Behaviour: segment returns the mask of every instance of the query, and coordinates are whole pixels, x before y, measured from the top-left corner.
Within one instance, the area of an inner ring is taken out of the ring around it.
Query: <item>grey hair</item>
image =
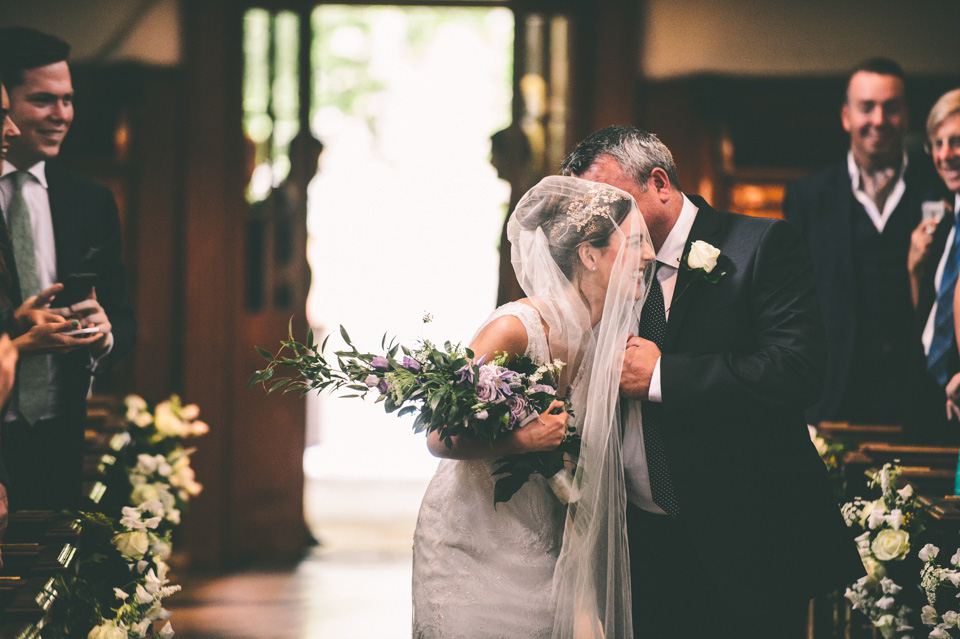
[[[642,191],[646,191],[647,183],[654,168],[662,168],[667,174],[670,182],[676,190],[680,190],[675,163],[670,150],[661,142],[657,136],[629,125],[612,125],[594,132],[577,145],[575,149],[566,157],[561,166],[561,174],[566,175],[580,176],[603,154],[615,159],[625,174],[633,179]]]

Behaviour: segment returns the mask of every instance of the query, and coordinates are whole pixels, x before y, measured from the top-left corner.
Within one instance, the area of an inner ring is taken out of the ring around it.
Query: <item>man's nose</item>
[[[68,117],[68,112],[71,107],[64,100],[55,102],[51,111],[51,116],[57,120],[66,120]]]

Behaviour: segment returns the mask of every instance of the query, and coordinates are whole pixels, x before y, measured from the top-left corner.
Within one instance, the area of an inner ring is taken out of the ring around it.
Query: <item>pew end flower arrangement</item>
[[[933,639],[960,639],[960,548],[955,552],[946,565],[942,565],[936,561],[941,550],[932,544],[926,544],[918,556],[924,563],[920,578],[920,582],[926,596],[927,604],[923,606],[921,613],[922,624],[933,627],[927,636]]]
[[[169,639],[174,633],[162,600],[181,588],[169,582],[167,561],[171,555],[173,535],[190,500],[201,492],[202,486],[196,480],[188,459],[195,449],[183,447],[184,438],[205,434],[209,427],[197,418],[199,410],[195,405],[183,405],[176,395],[152,408],[139,396],[128,396],[125,401],[127,430],[114,435],[110,442],[111,452],[101,457],[100,466],[110,499],[102,503],[104,512],[80,512],[82,522],[78,573],[60,579],[57,585],[65,601],[55,608],[53,627],[58,636],[83,637],[90,639]]]
[[[416,414],[412,429],[417,433],[435,431],[446,445],[452,447],[454,437],[464,436],[487,442],[497,441],[533,420],[557,398],[557,378],[564,364],[558,360],[541,366],[524,356],[509,357],[502,353],[488,361],[483,357],[475,359],[472,350],[446,342],[442,349],[423,339],[412,349],[382,337],[380,354],[359,351],[342,325],[339,330],[346,347],[327,355],[328,335],[319,346],[310,330],[304,344],[293,339],[292,322],[277,354],[257,348],[268,364],[252,374],[247,387],[262,384],[267,393],[298,391],[301,396],[313,390],[339,392],[341,397],[363,398],[374,394],[386,412],[401,415]],[[565,440],[553,451],[509,455],[496,460],[494,503],[508,501],[533,474],[544,475],[559,499],[565,503],[577,500],[570,467],[579,452],[580,438],[571,427]],[[292,377],[277,376],[279,368],[293,368]]]
[[[867,574],[846,589],[845,595],[854,609],[862,612],[886,639],[903,639],[916,636],[923,593],[916,587],[921,566],[917,550],[926,526],[926,516],[910,485],[898,486],[901,468],[888,463],[875,473],[868,485],[871,489],[880,487],[881,496],[873,501],[857,498],[843,505],[841,511],[847,526],[862,532],[855,539]]]

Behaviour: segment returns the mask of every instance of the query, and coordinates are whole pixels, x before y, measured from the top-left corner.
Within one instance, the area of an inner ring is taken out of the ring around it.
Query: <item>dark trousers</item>
[[[82,417],[63,417],[40,420],[31,426],[20,420],[3,424],[0,439],[0,450],[9,478],[8,493],[10,510],[48,510],[73,509],[79,505],[82,492],[82,474],[84,430]]]
[[[655,639],[690,639],[700,637],[714,639],[799,639],[805,636],[809,602],[796,598],[786,601],[774,612],[763,606],[742,605],[734,609],[724,591],[723,577],[709,574],[700,554],[723,549],[698,549],[683,524],[669,516],[652,514],[628,504],[627,519],[633,603],[633,623],[635,637]]]

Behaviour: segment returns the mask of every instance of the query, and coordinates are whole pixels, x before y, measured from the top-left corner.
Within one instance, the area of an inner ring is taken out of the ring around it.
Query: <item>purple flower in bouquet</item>
[[[556,389],[548,385],[542,384],[532,385],[528,390],[528,392],[533,393],[545,393],[556,396]]]
[[[459,376],[459,382],[464,382],[473,383],[474,379],[474,375],[473,368],[472,364],[468,363],[463,366],[455,371],[454,374]]]
[[[381,394],[385,394],[389,391],[390,385],[386,379],[381,379],[377,385],[377,388]]]
[[[520,423],[533,412],[533,404],[523,396],[518,394],[509,396],[506,401],[509,407],[509,419],[508,424],[504,425],[502,430],[511,430]]]
[[[380,356],[374,356],[371,361],[371,365],[374,369],[386,371],[390,368],[389,362],[386,357]]]
[[[510,384],[511,380],[517,376],[515,372],[491,364],[480,366],[478,378],[475,387],[478,398],[483,402],[500,403],[504,398],[513,394]]]
[[[406,369],[412,372],[418,372],[421,370],[421,366],[420,362],[410,357],[405,355],[402,361],[402,366]]]

